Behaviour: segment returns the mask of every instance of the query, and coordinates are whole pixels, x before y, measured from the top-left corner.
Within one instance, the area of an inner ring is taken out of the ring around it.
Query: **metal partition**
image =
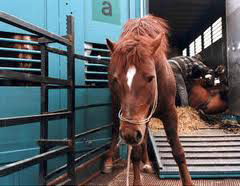
[[[227,59],[228,71],[229,93],[229,108],[231,113],[238,115],[240,115],[240,100],[239,96],[240,90],[240,80],[239,76],[240,70],[240,37],[238,33],[240,32],[239,15],[240,17],[240,1],[236,0],[227,0],[226,3],[226,18],[227,36],[226,41],[227,39]]]
[[[74,20],[73,16],[67,16],[67,36],[62,36],[56,35],[36,26],[19,19],[6,13],[0,12],[0,21],[4,22],[30,32],[35,34],[41,37],[38,42],[40,44],[41,52],[41,75],[30,74],[26,73],[12,71],[8,69],[0,69],[0,78],[33,82],[37,82],[41,84],[41,113],[38,115],[24,116],[20,117],[0,118],[0,127],[7,127],[17,125],[26,125],[35,122],[40,122],[40,138],[38,141],[40,148],[40,154],[30,158],[12,163],[4,166],[0,167],[0,176],[5,176],[28,167],[38,164],[40,165],[39,178],[41,185],[46,185],[49,179],[66,169],[67,169],[67,175],[65,180],[65,184],[76,185],[76,177],[75,164],[83,160],[85,157],[109,146],[109,143],[92,150],[77,158],[75,158],[75,140],[83,136],[111,127],[111,124],[87,131],[80,134],[75,135],[75,88],[85,88],[88,86],[75,86],[75,57],[82,60],[101,63],[107,65],[109,62],[98,59],[93,59],[73,53],[75,52],[74,43],[75,39],[74,28]],[[67,80],[54,78],[48,76],[48,69],[49,63],[48,56],[49,52],[61,55],[67,56]],[[49,105],[48,93],[50,89],[67,89],[67,109],[51,112],[48,111],[48,103]],[[53,120],[57,120],[60,119],[67,119],[67,139],[48,139],[48,121]],[[47,160],[51,159],[64,154],[67,154],[67,164],[49,173],[47,171]],[[67,51],[52,48],[47,45],[50,43],[58,43],[67,46]],[[94,105],[87,105],[78,109],[82,109],[92,107],[102,106],[102,104],[96,104]]]

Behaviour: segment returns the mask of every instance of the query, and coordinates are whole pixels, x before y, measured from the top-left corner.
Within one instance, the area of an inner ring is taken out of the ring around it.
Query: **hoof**
[[[196,186],[192,183],[186,183],[184,184],[183,182],[183,186]]]
[[[133,186],[142,186],[144,185],[140,182],[135,182],[134,181]]]
[[[112,172],[112,169],[113,165],[111,164],[107,164],[105,165],[104,166],[102,172],[106,174],[108,174]]]
[[[154,172],[154,171],[151,165],[150,164],[146,164],[142,167],[142,171],[146,173],[153,174]]]

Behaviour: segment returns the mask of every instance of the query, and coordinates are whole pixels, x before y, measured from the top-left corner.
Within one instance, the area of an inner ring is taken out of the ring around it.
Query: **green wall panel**
[[[112,11],[114,11],[112,14],[115,15],[115,11],[119,12],[120,16],[120,24],[116,22],[115,22],[113,18],[109,18],[106,16],[103,20],[104,16],[99,17],[99,12],[101,8],[103,5],[98,9],[94,8],[94,0],[90,0],[88,1],[84,1],[84,12],[85,18],[84,23],[85,29],[84,31],[85,41],[95,43],[101,43],[105,44],[105,39],[108,38],[113,39],[111,40],[117,41],[118,38],[121,32],[122,26],[129,18],[129,2],[128,0],[124,0],[118,1],[119,0],[105,1],[108,2],[112,2],[114,6],[115,4],[118,5],[113,7]],[[97,11],[96,13],[93,11]],[[110,19],[111,21],[108,20]]]
[[[116,0],[92,0],[92,17],[94,21],[98,21],[108,23],[120,25],[120,16],[121,18],[120,11],[120,1]]]

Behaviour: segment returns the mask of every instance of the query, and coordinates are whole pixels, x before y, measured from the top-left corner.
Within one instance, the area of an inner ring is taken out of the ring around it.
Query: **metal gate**
[[[18,80],[32,82],[36,82],[41,84],[41,114],[17,117],[0,118],[0,127],[8,127],[20,125],[28,125],[34,122],[40,122],[40,138],[38,141],[40,148],[40,154],[33,157],[22,160],[0,167],[0,176],[5,176],[34,165],[39,164],[39,180],[41,185],[46,185],[50,180],[67,168],[67,174],[57,181],[64,181],[65,184],[76,184],[76,174],[75,165],[85,159],[89,156],[99,151],[103,151],[102,156],[105,152],[110,143],[107,143],[99,147],[92,149],[86,153],[76,158],[75,155],[75,140],[110,127],[113,125],[109,124],[75,135],[75,113],[76,109],[75,100],[75,91],[79,88],[85,88],[88,86],[75,86],[75,59],[80,59],[86,61],[90,61],[105,64],[108,62],[98,59],[94,59],[79,55],[74,53],[74,43],[75,39],[74,26],[74,20],[73,16],[67,16],[67,36],[62,36],[56,35],[36,26],[19,19],[6,13],[0,12],[0,21],[22,29],[42,37],[38,40],[41,50],[41,75],[38,75],[15,71],[11,71],[14,69],[0,69],[0,78],[14,80]],[[48,53],[53,53],[67,57],[67,80],[49,77],[48,70],[49,64]],[[67,90],[67,109],[49,112],[49,90],[53,89],[62,89]],[[50,120],[58,120],[61,119],[67,119],[67,139],[48,139],[48,125]],[[48,167],[47,160],[63,155],[67,154],[67,163],[53,171],[48,173]],[[66,46],[67,50],[62,50],[47,46],[51,43],[58,43]],[[94,104],[90,105],[80,106],[79,109],[102,106],[104,104]],[[80,168],[84,168],[87,164],[82,164]],[[11,38],[7,40],[11,42]]]

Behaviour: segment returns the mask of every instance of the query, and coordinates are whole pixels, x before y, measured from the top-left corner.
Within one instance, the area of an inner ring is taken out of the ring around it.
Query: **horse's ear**
[[[164,37],[164,33],[160,33],[153,41],[152,43],[153,51],[152,50],[153,54],[158,50],[158,49],[161,45],[163,37]]]
[[[115,43],[114,43],[107,38],[106,40],[107,46],[112,53],[113,53],[113,52],[115,48]]]

